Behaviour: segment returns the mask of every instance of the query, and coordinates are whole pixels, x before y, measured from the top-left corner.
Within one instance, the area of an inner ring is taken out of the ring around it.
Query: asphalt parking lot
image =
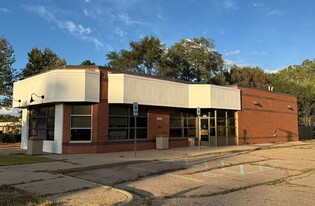
[[[107,185],[124,190],[132,194],[134,198],[130,205],[315,205],[315,142],[313,140],[307,145],[279,148],[265,149],[264,148],[254,151],[245,151],[233,153],[214,154],[191,157],[184,157],[180,159],[174,159],[170,158],[166,160],[145,162],[118,166],[67,173],[66,175],[104,185]]]

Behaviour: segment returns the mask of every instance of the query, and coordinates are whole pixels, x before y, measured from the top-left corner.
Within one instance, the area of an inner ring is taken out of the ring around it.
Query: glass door
[[[210,146],[210,125],[209,118],[207,117],[201,117],[200,121],[201,125],[200,124],[201,138],[201,145],[204,146]]]

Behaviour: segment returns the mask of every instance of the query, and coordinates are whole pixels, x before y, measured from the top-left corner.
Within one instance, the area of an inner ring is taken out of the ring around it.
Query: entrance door
[[[210,146],[210,125],[209,118],[207,117],[201,117],[200,120],[201,126],[200,124],[201,128],[200,126],[201,134],[201,145],[204,146]]]

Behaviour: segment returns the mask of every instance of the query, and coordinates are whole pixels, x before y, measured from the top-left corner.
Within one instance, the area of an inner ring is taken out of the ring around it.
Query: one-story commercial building
[[[201,146],[221,146],[292,141],[298,140],[298,134],[297,99],[293,96],[259,89],[236,86],[229,87],[206,84],[195,84],[168,80],[154,77],[119,71],[98,66],[65,66],[60,68],[36,75],[14,83],[13,100],[13,106],[22,109],[22,140],[21,147],[26,150],[28,141],[30,137],[38,136],[44,139],[43,151],[57,154],[80,153],[101,153],[133,150],[135,129],[132,103],[137,102],[139,111],[136,122],[137,148],[140,150],[156,148],[156,138],[161,136],[168,137],[169,148],[184,147],[198,143],[200,125]],[[200,108],[200,122],[196,112],[197,108]]]

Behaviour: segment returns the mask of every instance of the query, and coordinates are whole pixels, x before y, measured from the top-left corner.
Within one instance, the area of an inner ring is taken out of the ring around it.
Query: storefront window
[[[74,105],[72,106],[71,117],[71,141],[90,141],[91,139],[91,130],[92,120],[91,109],[92,111],[91,105]]]
[[[54,134],[55,114],[55,107],[53,106],[46,106],[44,107],[33,107],[29,109],[29,137],[39,136],[45,140],[49,140],[53,141],[54,139]]]
[[[109,105],[109,140],[123,140],[134,139],[134,118],[133,114],[132,107],[131,105],[116,104],[113,104]],[[143,106],[140,105],[138,114],[137,119],[137,139],[146,139],[147,137],[147,107]]]
[[[172,109],[170,113],[170,137],[195,137],[196,135],[196,111],[192,109]]]

